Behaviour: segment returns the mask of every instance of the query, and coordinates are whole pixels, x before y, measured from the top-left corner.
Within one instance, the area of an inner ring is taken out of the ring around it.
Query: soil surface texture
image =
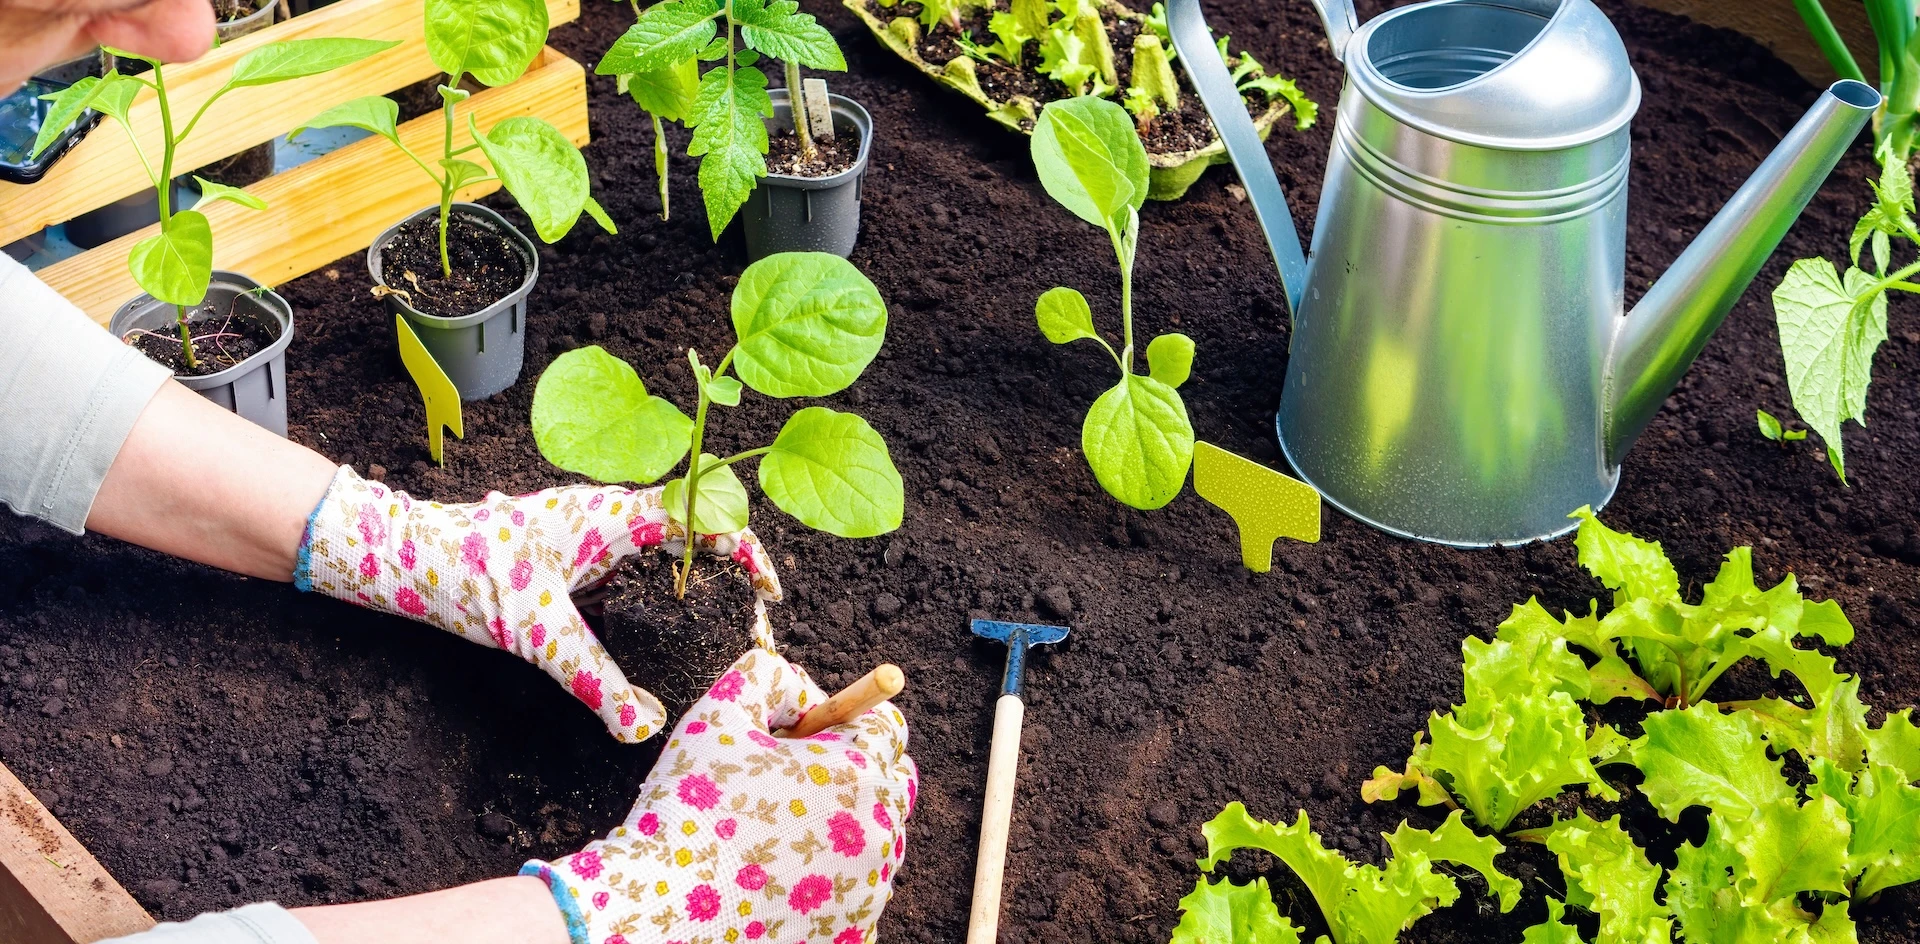
[[[387,288],[400,293],[416,311],[442,317],[457,317],[477,312],[518,290],[527,278],[527,263],[510,238],[456,210],[450,216],[446,243],[452,273],[443,277],[437,213],[408,220],[385,246],[381,257],[383,277]],[[522,226],[532,228],[521,216]]]
[[[176,326],[171,325],[163,329],[131,333],[124,339],[147,356],[181,376],[203,376],[229,369],[271,345],[278,337],[277,329],[245,314],[231,312],[215,313],[202,307],[188,313],[188,329],[193,342],[196,363],[190,367],[186,364]]]
[[[829,177],[849,169],[857,162],[859,141],[856,134],[837,135],[832,141],[816,137],[814,141],[816,153],[812,161],[802,160],[799,137],[790,131],[780,131],[769,135],[768,173],[813,178]]]
[[[843,45],[851,68],[834,83],[876,117],[856,263],[890,302],[889,339],[866,376],[828,403],[864,415],[887,440],[908,488],[900,531],[857,542],[806,531],[753,491],[753,516],[788,593],[771,618],[789,654],[832,690],[886,661],[901,665],[922,786],[907,859],[879,939],[946,944],[964,938],[991,718],[1005,651],[968,634],[970,615],[1071,624],[1069,639],[1034,656],[1002,942],[1165,942],[1203,846],[1198,827],[1234,799],[1269,821],[1306,810],[1331,846],[1369,862],[1401,819],[1432,827],[1435,809],[1361,802],[1359,786],[1377,764],[1400,765],[1428,714],[1461,698],[1460,645],[1529,598],[1582,611],[1604,589],[1577,567],[1572,541],[1472,552],[1398,540],[1328,510],[1321,544],[1281,543],[1271,574],[1246,572],[1229,518],[1188,491],[1157,513],[1128,512],[1099,490],[1078,448],[1085,410],[1117,378],[1096,345],[1052,346],[1033,325],[1033,300],[1056,284],[1081,289],[1111,337],[1120,288],[1109,242],[1047,197],[1034,177],[1027,144],[884,49],[837,3],[808,2]],[[0,756],[146,905],[167,919],[270,897],[294,906],[416,892],[514,872],[527,856],[565,856],[621,819],[661,745],[622,746],[558,684],[512,657],[403,620],[0,514]],[[556,354],[595,343],[635,365],[657,395],[691,403],[686,348],[714,358],[733,343],[727,298],[746,261],[737,228],[712,244],[681,127],[671,127],[673,219],[659,222],[648,119],[591,65],[632,20],[626,5],[597,3],[551,42],[589,67],[594,192],[622,228],[616,237],[585,225],[541,253],[521,383],[465,409],[466,439],[448,442],[445,469],[428,463],[423,414],[359,255],[281,287],[302,326],[288,354],[293,438],[417,497],[462,502],[574,481],[540,458],[527,425],[535,379]],[[1749,543],[1762,580],[1798,574],[1810,597],[1838,599],[1858,633],[1836,656],[1874,706],[1920,704],[1920,553],[1911,482],[1920,462],[1920,307],[1897,297],[1862,427],[1847,429],[1850,488],[1839,484],[1814,441],[1777,446],[1757,436],[1753,411],[1790,412],[1768,293],[1797,257],[1841,258],[1874,169],[1863,145],[1848,154],[1627,458],[1607,522],[1665,544],[1694,596],[1730,547]],[[1622,32],[1645,93],[1634,131],[1627,302],[1637,301],[1816,97],[1816,90],[1751,41],[1614,0],[1598,0]],[[1180,329],[1199,345],[1185,404],[1202,439],[1281,468],[1272,424],[1288,356],[1289,320],[1267,244],[1227,169],[1212,169],[1182,201],[1143,210],[1135,306],[1144,337]],[[1283,124],[1266,144],[1304,233],[1316,206],[1342,77],[1309,4],[1222,0],[1206,5],[1210,22],[1323,105],[1321,123],[1303,133]],[[1409,942],[1517,942],[1561,881],[1546,857],[1522,848],[1500,860],[1529,890],[1516,912],[1502,916],[1468,877],[1459,902],[1414,926]],[[718,453],[770,442],[795,405],[754,397],[710,418]],[[1910,885],[1854,907],[1864,942],[1920,941],[1920,894]],[[1315,935],[1324,928],[1297,879],[1267,870],[1282,908]],[[1723,682],[1734,694],[1769,684],[1749,666]],[[1239,856],[1233,875],[1264,867],[1262,856]],[[523,221],[504,194],[489,204]]]
[[[681,713],[710,688],[741,654],[754,645],[755,594],[745,573],[737,565],[697,555],[684,599],[675,596],[675,571],[680,559],[656,552],[620,564],[606,586],[601,620],[586,616],[617,663],[631,669],[628,680],[654,694],[667,709],[669,724],[676,723]]]
[[[240,19],[257,12],[267,3],[273,2],[273,0],[210,0],[218,20],[228,22]]]

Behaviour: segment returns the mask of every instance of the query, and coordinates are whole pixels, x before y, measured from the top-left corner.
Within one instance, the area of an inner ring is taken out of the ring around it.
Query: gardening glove
[[[694,941],[868,944],[904,857],[905,824],[916,800],[917,769],[909,755],[906,720],[887,702],[852,721],[804,739],[775,738],[770,732],[791,726],[826,696],[801,670],[771,652],[756,650],[741,657],[683,717],[624,824],[580,852],[556,862],[529,861],[520,874],[539,876],[553,892],[575,944],[671,944]]]
[[[363,479],[343,465],[310,519],[297,556],[295,586],[424,622],[485,646],[507,650],[542,668],[600,716],[616,739],[641,742],[664,725],[665,711],[653,694],[631,685],[576,610],[569,595],[604,581],[622,559],[650,548],[678,555],[684,550],[684,529],[669,520],[658,488],[636,491],[614,486],[565,486],[511,498],[495,491],[478,503],[451,505],[422,501]],[[779,600],[781,590],[773,568],[751,530],[698,537],[699,549],[736,562],[747,572],[761,600]]]

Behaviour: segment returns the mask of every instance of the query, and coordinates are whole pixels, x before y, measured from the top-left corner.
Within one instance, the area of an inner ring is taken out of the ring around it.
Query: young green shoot
[[[773,503],[808,527],[849,538],[871,537],[897,529],[903,516],[904,488],[884,441],[862,417],[815,405],[793,413],[772,443],[721,456],[706,451],[709,410],[739,407],[744,387],[773,398],[829,396],[851,386],[878,353],[885,335],[886,308],[873,284],[844,259],[826,253],[782,253],[752,264],[742,275],[731,299],[736,344],[711,367],[691,348],[687,357],[697,392],[693,419],[669,401],[650,394],[632,367],[595,345],[556,357],[536,386],[530,422],[541,453],[556,466],[600,481],[652,483],[687,459],[687,471],[664,487],[661,502],[687,539],[676,575],[676,594],[684,596],[693,561],[694,535],[740,531],[748,525],[748,496],[732,466],[757,457],[760,488]]]
[[[192,209],[173,206],[176,153],[216,101],[235,89],[268,85],[323,73],[351,64],[392,47],[399,42],[336,37],[292,40],[267,44],[238,58],[226,82],[204,100],[182,126],[177,123],[161,61],[123,50],[109,49],[117,58],[142,60],[152,67],[147,75],[128,75],[111,69],[102,77],[85,77],[62,91],[44,97],[51,103],[32,153],[36,157],[58,138],[59,133],[89,108],[114,118],[124,129],[158,198],[159,232],[138,242],[129,254],[129,267],[138,286],[154,299],[174,306],[183,362],[190,370],[200,367],[186,312],[204,300],[212,279],[213,245],[210,223],[199,207],[221,199],[255,210],[266,209],[265,201],[247,191],[196,177],[202,196]],[[156,167],[128,118],[135,100],[143,89],[153,92],[160,123],[161,159]]]

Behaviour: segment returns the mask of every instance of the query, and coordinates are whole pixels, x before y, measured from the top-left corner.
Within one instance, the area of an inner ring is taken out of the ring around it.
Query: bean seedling
[[[138,242],[129,253],[129,267],[138,286],[152,298],[175,307],[182,362],[191,370],[200,366],[186,311],[204,300],[212,280],[213,246],[210,223],[199,207],[216,200],[226,200],[254,210],[265,210],[266,202],[244,190],[194,176],[202,192],[194,208],[176,209],[173,205],[174,167],[178,150],[215,102],[234,89],[262,86],[324,73],[356,62],[395,46],[397,42],[338,37],[293,40],[266,44],[238,58],[228,78],[178,130],[161,61],[115,48],[107,50],[118,58],[143,61],[152,68],[148,75],[130,75],[111,69],[102,77],[85,77],[62,91],[44,97],[52,103],[32,152],[36,157],[57,140],[61,132],[89,108],[112,117],[124,128],[158,199],[159,232]],[[153,90],[161,125],[161,155],[157,167],[149,157],[127,116],[142,88]]]
[[[610,234],[618,229],[593,197],[585,159],[564,132],[539,117],[519,116],[503,119],[483,134],[470,113],[466,123],[473,142],[455,147],[456,106],[471,95],[459,86],[466,76],[492,88],[518,80],[539,54],[548,33],[548,15],[544,0],[426,0],[425,35],[429,56],[448,78],[437,88],[443,102],[444,129],[440,156],[432,167],[402,141],[397,128],[398,104],[383,96],[367,96],[342,103],[309,120],[289,137],[309,128],[356,127],[384,137],[436,181],[440,189],[438,242],[443,278],[452,275],[447,239],[455,193],[465,187],[498,179],[526,212],[541,239],[551,244],[567,234],[584,211]],[[461,156],[479,149],[493,166],[492,171]]]
[[[1139,232],[1139,210],[1148,195],[1149,177],[1147,155],[1131,120],[1119,104],[1090,96],[1049,102],[1040,116],[1032,140],[1032,156],[1045,190],[1057,201],[1085,221],[1106,230],[1118,258],[1121,281],[1122,348],[1118,351],[1095,330],[1089,303],[1079,291],[1066,287],[1051,288],[1039,298],[1035,312],[1041,332],[1056,345],[1091,338],[1110,354],[1121,371],[1121,382],[1095,400],[1083,425],[1082,449],[1101,486],[1118,500],[1137,509],[1156,509],[1169,503],[1182,489],[1193,455],[1194,434],[1178,389],[1190,375],[1195,343],[1184,334],[1170,333],[1154,338],[1145,351],[1149,374],[1134,373],[1135,346],[1132,319],[1133,271]]]
[[[689,533],[716,534],[738,531],[748,525],[748,497],[732,465],[756,457],[761,488],[774,504],[809,527],[847,538],[871,537],[897,529],[903,517],[904,487],[883,440],[862,417],[814,405],[793,414],[771,444],[722,457],[704,451],[709,408],[739,406],[744,386],[774,398],[828,396],[856,381],[880,350],[886,329],[886,306],[870,281],[843,258],[823,253],[774,254],[746,268],[732,297],[732,321],[738,343],[710,368],[691,347],[687,355],[698,393],[693,420],[671,402],[650,394],[632,366],[594,345],[556,357],[537,383],[530,419],[541,454],[558,467],[601,481],[654,482],[691,454],[685,475],[666,484],[662,498],[671,518]],[[694,541],[688,540],[676,578],[676,593],[683,597],[692,564]]]

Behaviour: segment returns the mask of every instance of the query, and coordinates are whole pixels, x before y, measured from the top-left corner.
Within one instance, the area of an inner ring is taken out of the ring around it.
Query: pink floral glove
[[[560,863],[529,862],[521,872],[546,880],[565,916],[573,944],[676,944],[734,942],[869,944],[904,854],[905,824],[915,802],[918,771],[907,753],[908,731],[901,713],[887,702],[850,723],[801,739],[776,738],[769,733],[791,725],[826,696],[803,672],[772,652],[755,650],[742,657],[682,719],[624,824]]]
[[[600,716],[617,739],[639,743],[664,725],[664,709],[652,694],[631,685],[575,609],[569,594],[602,582],[621,559],[652,547],[678,554],[684,549],[682,528],[669,521],[657,488],[635,491],[618,487],[563,487],[511,498],[495,491],[478,503],[450,505],[421,501],[362,479],[343,465],[310,518],[294,575],[296,587],[425,622],[485,646],[507,650],[542,668]],[[703,550],[736,561],[750,576],[761,601],[780,599],[778,578],[751,530],[698,538]]]

